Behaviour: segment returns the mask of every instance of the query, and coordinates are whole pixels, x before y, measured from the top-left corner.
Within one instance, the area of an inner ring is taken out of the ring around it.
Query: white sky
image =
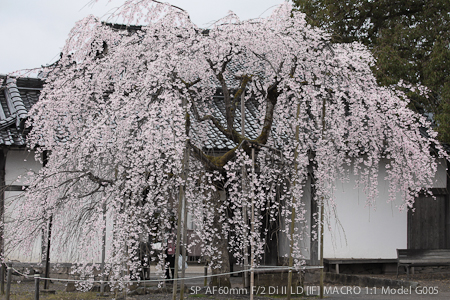
[[[70,30],[74,26],[75,22],[90,14],[101,17],[106,15],[111,9],[121,4],[125,0],[112,0],[108,5],[108,0],[101,0],[93,6],[89,4],[91,0],[0,0],[0,74],[5,74],[22,69],[29,69],[52,63],[57,59]],[[234,12],[243,20],[267,15],[274,9],[274,5],[282,4],[285,0],[169,0],[167,2],[185,9],[190,15],[194,23],[201,27],[207,27],[211,22],[219,19],[227,14],[230,10]]]

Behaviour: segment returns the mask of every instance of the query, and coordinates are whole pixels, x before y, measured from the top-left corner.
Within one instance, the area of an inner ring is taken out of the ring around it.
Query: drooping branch
[[[107,179],[101,178],[95,175],[90,172],[87,172],[86,174],[90,180],[97,183],[102,186],[113,185],[114,181],[113,180],[109,180]]]

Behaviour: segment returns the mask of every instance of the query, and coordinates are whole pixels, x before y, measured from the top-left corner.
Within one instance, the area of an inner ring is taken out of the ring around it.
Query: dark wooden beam
[[[53,215],[50,215],[48,227],[47,244],[46,252],[45,271],[45,278],[49,278],[50,260],[51,239],[51,238]],[[47,164],[49,159],[49,152],[44,150],[43,155],[43,166],[44,168]],[[44,289],[48,291],[49,287],[50,280],[45,280],[44,283]]]
[[[1,190],[6,191],[23,191],[27,189],[28,187],[29,186],[17,185],[9,185],[5,187]]]
[[[6,163],[7,149],[2,148],[0,151],[0,220],[4,221],[4,217],[5,185],[6,185],[5,178],[5,167]],[[4,278],[5,278],[4,274],[5,268],[4,264],[2,264],[0,270],[0,289],[2,294],[4,294]],[[3,225],[0,225],[0,253],[1,257],[4,257],[4,248],[3,229],[4,231]]]

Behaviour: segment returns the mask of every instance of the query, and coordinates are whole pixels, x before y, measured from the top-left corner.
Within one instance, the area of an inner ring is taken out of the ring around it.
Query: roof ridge
[[[19,127],[22,120],[26,119],[28,114],[27,109],[26,109],[17,86],[14,79],[8,78],[6,81],[6,93],[7,93],[6,97],[10,110],[11,116],[16,116],[16,126]]]

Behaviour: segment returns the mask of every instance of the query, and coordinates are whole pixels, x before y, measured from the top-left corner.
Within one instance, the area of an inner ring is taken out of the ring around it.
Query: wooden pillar
[[[313,179],[311,174],[310,179],[311,194],[311,198],[310,221],[311,219],[310,226],[310,232],[311,230],[310,239],[310,249],[311,253],[310,260],[310,265],[315,266],[319,265],[319,255],[318,248],[319,250],[318,237],[319,233],[318,230],[319,219],[318,215],[319,211],[319,205],[315,198],[315,191],[313,185]],[[315,235],[312,231],[316,231]],[[313,225],[316,225],[314,230]]]
[[[47,236],[47,244],[45,260],[45,273],[44,277],[49,279],[50,259],[51,238],[52,223],[53,216],[50,216],[49,221]],[[43,154],[43,167],[45,167],[47,163],[48,163],[49,155],[48,151],[44,151]],[[44,280],[44,289],[48,289],[49,287],[49,280]]]
[[[50,216],[48,228],[47,243],[46,253],[45,270],[45,278],[49,278],[50,262],[50,257],[51,239],[52,219],[53,219],[52,216]],[[49,281],[51,281],[47,279],[45,280],[44,281],[44,288],[46,291],[49,287]]]
[[[450,169],[450,164],[447,160],[446,163],[446,170],[447,168],[446,177],[446,185],[445,206],[445,218],[446,222],[445,227],[445,247],[446,249],[450,249],[450,172],[449,167]]]
[[[9,262],[7,269],[7,278],[6,295],[6,300],[9,300],[10,298],[11,279],[12,274],[12,266]]]
[[[0,225],[0,256],[3,257],[4,255],[4,241],[3,237],[4,233],[4,227],[3,227],[5,207],[5,195],[6,183],[5,174],[6,176],[5,169],[7,153],[7,149],[3,148],[4,149],[0,149],[0,220],[2,221],[2,225]],[[0,286],[1,294],[5,294],[4,278],[5,280],[5,268],[2,264],[0,271]]]
[[[324,198],[322,195],[320,205],[320,225],[319,223],[320,231],[320,267],[321,265],[320,274],[320,285],[319,298],[323,300],[324,286],[324,261],[323,259],[324,245]],[[326,110],[326,100],[324,97],[323,101],[322,110],[322,139],[324,139],[324,135],[326,126],[325,116]]]
[[[180,300],[184,300],[184,296],[185,280],[184,282],[187,260],[187,211],[188,209],[187,204],[186,193],[183,198],[183,223],[182,230],[183,228],[182,237],[183,240],[182,245],[183,245],[182,250],[182,273],[181,275],[182,279],[180,285]],[[189,159],[190,153],[187,142],[185,149],[184,166],[183,165],[184,172],[184,179],[185,191],[187,184],[187,179],[189,167]]]

